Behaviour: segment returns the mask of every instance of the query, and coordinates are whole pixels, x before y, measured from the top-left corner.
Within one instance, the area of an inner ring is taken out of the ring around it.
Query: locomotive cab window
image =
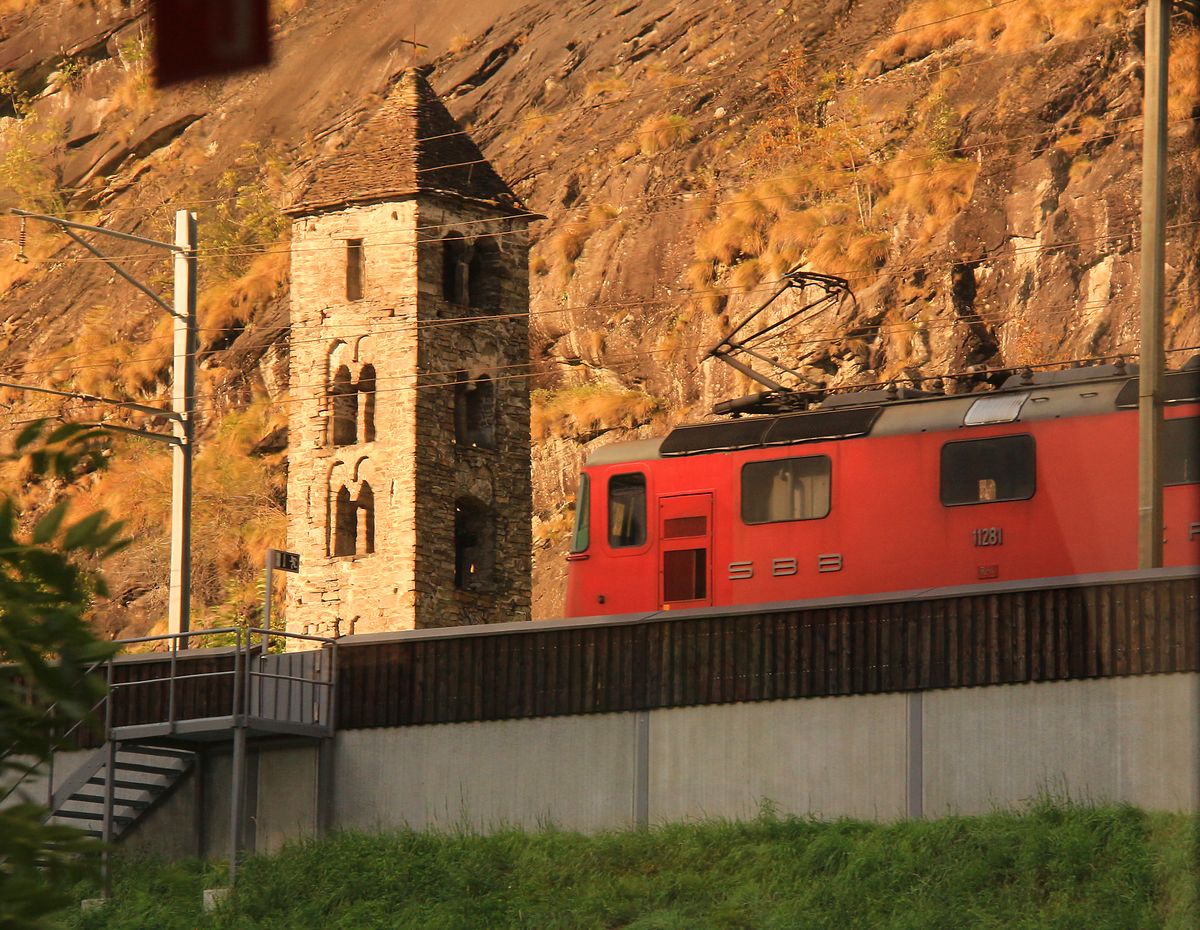
[[[1180,485],[1200,482],[1200,417],[1191,417],[1166,420],[1163,427],[1163,485]]]
[[[580,553],[586,551],[589,545],[590,527],[589,509],[590,505],[589,478],[587,474],[581,474],[575,505],[575,523],[570,548],[570,553]]]
[[[1036,459],[1034,438],[1028,434],[946,443],[941,449],[940,492],[941,503],[946,506],[1025,500],[1033,498],[1036,488]]]
[[[827,455],[749,463],[744,466],[741,473],[741,510],[743,523],[750,524],[818,519],[827,516],[830,510],[831,488],[831,461]]]
[[[646,478],[641,472],[613,476],[608,483],[608,531],[609,545],[614,548],[642,546],[646,540]]]

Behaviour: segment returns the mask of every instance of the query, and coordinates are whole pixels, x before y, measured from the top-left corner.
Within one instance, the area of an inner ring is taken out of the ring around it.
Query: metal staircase
[[[120,839],[145,816],[169,796],[195,765],[197,754],[186,749],[171,747],[121,744],[113,747],[113,804],[111,814],[111,838]],[[49,822],[73,825],[98,838],[103,837],[110,748],[107,744],[87,757],[54,793],[50,801]]]
[[[92,708],[87,720],[77,721],[55,741],[55,750],[31,766],[0,798],[2,803],[37,773],[44,773],[45,821],[76,827],[105,842],[105,874],[113,842],[122,839],[169,796],[191,772],[203,792],[204,768],[202,746],[231,746],[230,829],[230,876],[234,875],[246,832],[247,740],[308,739],[318,744],[323,782],[330,778],[338,645],[334,639],[258,628],[229,628],[119,640],[122,648],[139,647],[140,653],[120,656],[95,664],[87,673],[107,679],[107,694]],[[61,780],[54,776],[56,755],[98,739],[104,743],[81,759],[72,758],[73,769]],[[225,637],[232,644],[213,648],[192,648],[199,637]],[[279,644],[299,649],[295,651],[271,652]],[[56,708],[51,706],[44,715],[51,719]]]

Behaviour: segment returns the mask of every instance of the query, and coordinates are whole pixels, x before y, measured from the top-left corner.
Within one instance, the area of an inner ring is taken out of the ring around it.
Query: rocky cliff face
[[[848,278],[856,299],[784,330],[768,350],[824,387],[932,378],[950,372],[1137,353],[1142,11],[1127,0],[864,0],[830,3],[631,0],[558,4],[512,0],[379,6],[340,0],[284,0],[274,5],[276,60],[271,69],[161,93],[152,88],[142,5],[121,0],[10,0],[0,6],[0,189],[3,206],[23,206],[158,238],[168,237],[175,208],[197,209],[202,229],[202,434],[197,473],[197,593],[202,622],[233,621],[252,611],[261,548],[281,543],[287,316],[286,228],[278,212],[293,164],[340,141],[367,116],[421,41],[435,87],[540,221],[533,255],[530,384],[534,390],[535,616],[553,616],[561,605],[564,542],[577,467],[589,448],[706,413],[712,402],[753,389],[703,352],[777,288],[782,273],[795,265]],[[0,220],[0,380],[151,401],[164,398],[170,371],[162,313],[71,242],[30,225],[17,263],[19,224]],[[144,632],[163,617],[167,469],[161,449],[119,441],[110,473],[72,491],[130,516],[137,542],[109,567],[115,598],[96,611],[110,633]],[[1184,8],[1175,18],[1172,62],[1168,346],[1198,345],[1200,33]],[[0,398],[5,431],[41,413],[142,422],[101,406],[5,389]],[[170,269],[137,246],[119,242],[108,250],[162,289]],[[27,488],[34,509],[67,489]],[[806,297],[789,291],[771,309],[787,313]]]

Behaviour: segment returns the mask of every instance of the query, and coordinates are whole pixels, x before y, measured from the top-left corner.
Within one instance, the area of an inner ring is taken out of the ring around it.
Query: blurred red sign
[[[155,79],[159,87],[201,78],[216,76],[268,64],[270,59],[269,0],[149,0],[154,35]]]

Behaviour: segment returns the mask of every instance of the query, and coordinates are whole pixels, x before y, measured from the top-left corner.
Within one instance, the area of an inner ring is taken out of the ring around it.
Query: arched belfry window
[[[375,551],[375,499],[372,487],[366,476],[370,474],[369,461],[364,458],[356,465],[353,476],[348,472],[346,463],[336,462],[330,474],[330,529],[328,545],[329,555],[334,557],[370,555]]]
[[[475,241],[472,248],[468,275],[470,286],[468,302],[471,307],[494,313],[498,311],[501,300],[501,257],[499,247],[493,238],[481,237]]]
[[[336,369],[331,380],[330,391],[332,414],[332,434],[333,444],[338,446],[354,444],[357,440],[358,401],[356,388],[352,380],[349,368],[344,364]]]
[[[464,447],[492,449],[496,444],[496,408],[494,382],[485,375],[475,380],[470,380],[464,375],[460,375],[455,387],[454,406],[455,440],[458,445]]]
[[[348,556],[356,554],[357,517],[355,503],[352,499],[350,490],[344,484],[337,492],[334,504],[334,523],[331,556]]]
[[[376,436],[375,421],[376,397],[376,373],[373,365],[367,364],[361,368],[357,385],[357,392],[362,395],[360,400],[361,418],[361,442],[373,442]]]
[[[375,519],[374,496],[370,484],[364,481],[361,485],[355,504],[357,515],[356,554],[372,554],[375,550]]]
[[[442,241],[443,276],[442,285],[442,294],[447,301],[464,306],[469,303],[470,283],[470,267],[467,243],[460,233],[450,233]]]
[[[491,509],[473,498],[460,498],[455,503],[455,587],[459,590],[475,592],[489,592],[494,587],[495,550],[495,516]]]

